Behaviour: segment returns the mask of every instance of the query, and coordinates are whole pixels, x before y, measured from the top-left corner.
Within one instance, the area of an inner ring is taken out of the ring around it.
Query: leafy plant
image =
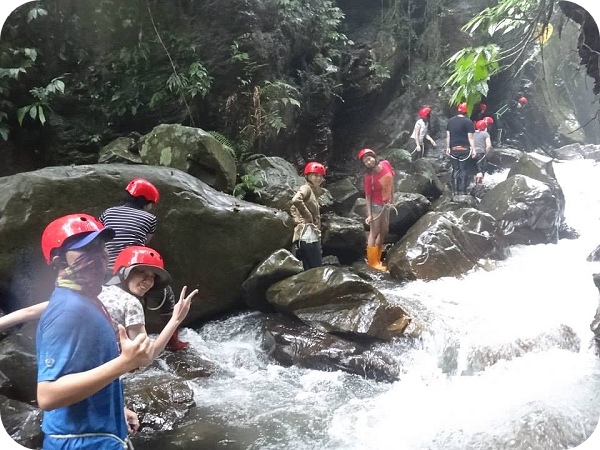
[[[24,118],[28,115],[34,120],[38,120],[43,126],[46,121],[44,110],[50,109],[50,96],[57,93],[64,93],[65,85],[63,81],[61,80],[63,77],[54,78],[45,88],[39,87],[34,88],[29,91],[35,100],[33,103],[19,108],[17,112],[17,118],[20,125],[22,125]]]
[[[469,114],[475,103],[488,93],[488,82],[491,76],[509,68],[518,61],[530,44],[538,42],[543,38],[547,38],[547,31],[554,5],[554,0],[500,0],[496,6],[486,8],[466,23],[462,29],[472,35],[481,30],[490,37],[499,36],[501,40],[500,45],[490,44],[480,47],[462,49],[446,61],[446,65],[452,67],[451,73],[444,84],[455,88],[450,99],[450,104],[456,104],[462,101],[468,102]]]
[[[451,75],[444,84],[455,88],[450,99],[450,103],[454,105],[466,101],[468,105],[468,109],[467,114],[470,115],[473,107],[482,97],[488,95],[488,81],[498,70],[499,66],[497,60],[498,46],[491,44],[487,46],[474,48],[472,47],[466,48],[458,52],[449,59],[446,64],[451,65],[453,69]]]
[[[243,199],[250,194],[254,194],[260,197],[260,193],[258,189],[263,186],[259,178],[251,174],[246,174],[240,177],[240,182],[235,186],[233,191],[233,195],[238,198]]]

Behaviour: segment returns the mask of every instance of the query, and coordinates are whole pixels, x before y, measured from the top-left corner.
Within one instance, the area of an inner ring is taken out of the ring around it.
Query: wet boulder
[[[575,160],[583,158],[583,148],[582,144],[578,143],[573,143],[561,147],[549,150],[551,156],[557,159],[562,160]]]
[[[223,192],[232,193],[236,183],[237,170],[235,157],[230,149],[221,143],[209,133],[201,129],[174,124],[162,124],[155,127],[152,131],[141,138],[140,156],[144,164],[169,167],[181,170],[197,178],[213,188]]]
[[[141,164],[143,163],[139,153],[132,151],[136,146],[136,140],[131,137],[119,137],[102,148],[99,155],[98,163],[122,163]]]
[[[485,259],[505,259],[507,255],[506,245],[497,222],[492,216],[471,208],[461,208],[453,211],[427,213],[413,226],[403,238],[390,249],[386,260],[389,271],[394,278],[401,280],[414,280],[418,279],[433,280],[448,276],[458,277],[475,268],[485,267]]]
[[[511,148],[506,148],[493,148],[486,157],[487,158],[488,166],[487,171],[491,173],[511,168],[525,153],[523,151]]]
[[[429,199],[434,199],[440,197],[444,190],[444,186],[438,177],[432,164],[426,159],[421,158],[413,163],[410,170],[406,172],[396,171],[395,191],[400,192],[421,194]]]
[[[546,183],[534,179],[524,175],[517,174],[498,184],[484,197],[478,207],[482,211],[493,216],[499,223],[503,234],[510,244],[521,244],[530,245],[544,243],[556,243],[558,238],[558,230],[562,220],[561,200],[558,193]]]
[[[125,379],[124,389],[128,407],[137,413],[140,423],[140,431],[146,428],[158,431],[172,430],[178,421],[182,419],[194,405],[193,392],[185,381],[165,372],[159,373],[144,371]]]
[[[264,312],[272,312],[276,309],[266,300],[266,293],[269,287],[275,283],[289,277],[297,274],[303,271],[302,263],[289,251],[284,249],[278,249],[256,267],[242,284],[243,298],[246,304],[252,309]]]
[[[354,203],[362,194],[360,190],[356,186],[356,182],[350,178],[344,178],[344,179],[331,183],[327,183],[327,188],[333,198],[332,211],[338,214],[344,215],[350,212]]]
[[[369,283],[345,269],[329,266],[325,266],[308,270],[274,284],[267,292],[267,300],[279,310],[297,317],[305,323],[323,331],[388,340],[393,337],[402,335],[406,327],[410,322],[410,317],[400,306],[390,304],[382,293]]]
[[[272,316],[263,323],[263,345],[271,357],[281,364],[287,366],[295,366],[317,370],[328,371],[340,370],[378,381],[395,381],[399,379],[399,368],[393,359],[389,355],[370,350],[368,344],[354,342],[332,334],[323,332],[299,322],[294,322],[279,316]]]
[[[343,217],[333,214],[322,214],[322,242],[323,252],[328,255],[334,255],[339,258],[342,262],[347,263],[355,260],[363,255],[366,241],[364,226],[362,221],[356,218],[350,217]]]
[[[295,167],[290,163],[284,159],[279,157],[272,157],[260,156],[242,164],[240,171],[248,178],[248,182],[252,187],[252,191],[251,200],[259,204],[286,211],[290,211],[291,199],[297,190],[305,183],[305,179],[299,175]]]
[[[2,425],[9,436],[18,444],[26,448],[42,448],[43,434],[41,429],[42,415],[42,411],[26,403],[22,402],[0,395],[0,416],[2,419]]]
[[[509,171],[507,178],[516,175],[523,175],[542,182],[546,184],[550,187],[552,193],[558,201],[558,205],[561,219],[561,224],[564,220],[564,212],[566,201],[562,188],[556,178],[553,165],[553,160],[546,156],[532,153],[526,154],[522,157],[517,162]]]
[[[389,232],[401,237],[424,215],[431,210],[431,203],[424,195],[411,193],[398,192],[394,194],[394,207],[390,212],[390,217]]]
[[[30,353],[17,343],[15,338],[10,336],[0,342],[0,394],[15,400],[27,403],[34,403],[37,399],[37,366],[35,354]]]

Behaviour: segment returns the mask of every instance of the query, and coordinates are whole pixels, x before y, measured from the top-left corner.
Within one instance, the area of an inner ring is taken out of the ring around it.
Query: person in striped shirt
[[[105,227],[114,229],[116,234],[114,240],[107,247],[109,258],[109,269],[112,271],[116,258],[123,249],[132,246],[147,246],[157,229],[157,217],[150,212],[154,204],[159,202],[159,191],[151,182],[142,178],[135,178],[127,184],[125,198],[122,205],[111,207],[106,210],[100,215],[99,220]]]

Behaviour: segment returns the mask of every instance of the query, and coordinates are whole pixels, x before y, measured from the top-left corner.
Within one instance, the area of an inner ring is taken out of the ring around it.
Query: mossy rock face
[[[164,124],[156,127],[142,138],[142,144],[140,150],[140,156],[144,164],[170,167],[178,169],[194,176],[215,189],[229,193],[233,192],[236,180],[236,162],[232,153],[207,132],[201,129],[172,124]]]

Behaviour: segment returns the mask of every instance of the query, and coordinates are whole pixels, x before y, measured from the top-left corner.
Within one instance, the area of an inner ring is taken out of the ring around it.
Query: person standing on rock
[[[451,158],[452,170],[452,195],[465,195],[468,183],[468,169],[469,159],[475,156],[474,145],[474,126],[472,121],[466,116],[467,110],[467,103],[460,103],[457,108],[458,113],[448,121],[447,125],[446,154]]]
[[[367,212],[366,222],[370,228],[367,240],[367,263],[375,269],[384,271],[388,268],[381,262],[383,250],[388,233],[390,212],[393,200],[395,172],[388,160],[378,160],[376,154],[372,149],[364,148],[358,152],[358,159],[362,162],[366,169],[364,177],[364,188]]]
[[[309,162],[304,169],[304,175],[307,182],[299,188],[292,198],[290,212],[296,224],[293,237],[293,245],[296,255],[302,262],[304,270],[322,266],[321,229],[321,225],[320,208],[318,199],[323,193],[321,186],[324,180],[326,173],[326,169],[323,164],[316,162]]]
[[[414,155],[414,159],[419,159],[425,155],[425,140],[429,141],[434,148],[436,144],[434,140],[429,134],[429,127],[431,115],[431,107],[425,106],[419,110],[419,118],[415,124],[410,138],[411,140],[411,145],[409,146],[409,151],[411,151],[411,155]],[[414,149],[410,149],[410,147],[414,145]]]
[[[101,223],[115,230],[116,235],[113,241],[107,244],[107,248],[109,255],[109,270],[112,271],[117,257],[125,248],[132,246],[146,246],[155,234],[157,227],[157,217],[149,211],[158,203],[160,197],[159,192],[155,185],[143,178],[135,178],[130,181],[125,189],[126,193],[123,204],[106,209],[99,217]],[[167,285],[161,290],[152,290],[146,302],[148,309],[151,302],[159,305],[152,309],[159,310],[164,326],[168,321],[174,309],[176,299],[171,287]],[[179,333],[176,329],[166,347],[174,351],[187,348],[188,344],[179,340]]]
[[[128,338],[124,327],[119,326],[116,334],[109,314],[97,297],[101,290],[107,267],[106,241],[114,237],[114,231],[105,227],[93,217],[85,214],[71,214],[57,219],[48,224],[42,235],[42,251],[46,262],[58,270],[54,290],[38,324],[36,338],[37,374],[37,402],[43,413],[42,429],[44,433],[43,448],[47,450],[80,448],[115,449],[127,448],[128,435],[136,432],[139,426],[138,416],[125,407],[120,377],[126,373],[151,363],[150,340],[144,332],[132,340]]]
[[[475,184],[482,184],[485,172],[486,171],[487,155],[492,149],[491,137],[487,131],[487,124],[485,120],[480,120],[475,123],[474,143],[475,155],[473,158],[477,168],[475,178]]]

